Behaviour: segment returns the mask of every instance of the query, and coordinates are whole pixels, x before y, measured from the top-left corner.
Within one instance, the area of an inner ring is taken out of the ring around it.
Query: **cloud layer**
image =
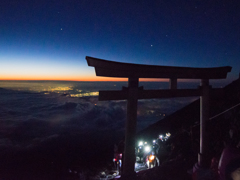
[[[27,168],[32,168],[33,171],[41,171],[46,173],[50,169],[57,172],[63,168],[65,173],[69,167],[77,166],[86,167],[92,166],[90,159],[98,159],[98,166],[106,165],[107,161],[111,161],[113,154],[113,145],[119,143],[119,138],[123,138],[126,118],[126,101],[116,101],[98,102],[97,96],[73,97],[66,95],[68,92],[63,91],[59,93],[57,92],[43,91],[41,92],[4,89],[0,88],[0,163],[3,168],[0,173],[5,174],[13,170],[26,171]],[[177,99],[159,100],[155,99],[149,100],[139,100],[138,105],[138,130],[146,127],[191,102],[193,98],[187,99],[179,98]]]

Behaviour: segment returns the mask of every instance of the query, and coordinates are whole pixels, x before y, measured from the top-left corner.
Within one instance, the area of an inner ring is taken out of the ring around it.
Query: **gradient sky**
[[[93,68],[87,66],[85,56],[89,56],[123,62],[158,65],[200,67],[233,66],[232,72],[228,75],[228,79],[232,80],[237,78],[240,70],[240,26],[239,22],[240,16],[240,4],[238,0],[159,0],[106,0],[102,1],[96,0],[26,0],[22,1],[14,0],[0,1],[0,80],[27,80],[89,80],[107,80],[96,76]]]

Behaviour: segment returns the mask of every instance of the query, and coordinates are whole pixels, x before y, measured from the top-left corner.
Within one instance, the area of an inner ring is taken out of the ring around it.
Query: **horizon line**
[[[46,81],[50,82],[53,81],[57,81],[61,82],[59,81],[70,82],[128,82],[128,81],[125,77],[124,80],[53,80],[55,79],[51,80],[42,79],[38,80],[40,79],[35,80],[31,79],[21,79],[23,80],[17,79],[0,79],[0,81],[23,81],[21,82],[26,81]],[[153,80],[145,80],[144,78],[140,78],[139,82],[165,82],[169,83],[170,81],[169,79]],[[178,82],[198,82],[201,80],[199,79],[178,79]]]

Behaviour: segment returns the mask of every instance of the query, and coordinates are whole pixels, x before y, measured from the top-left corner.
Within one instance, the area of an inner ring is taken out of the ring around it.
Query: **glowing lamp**
[[[151,151],[150,150],[150,147],[148,146],[146,146],[144,150],[147,152]]]

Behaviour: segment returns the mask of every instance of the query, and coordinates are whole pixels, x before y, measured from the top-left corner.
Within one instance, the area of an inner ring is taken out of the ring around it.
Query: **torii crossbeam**
[[[205,137],[205,126],[206,122],[209,118],[209,98],[210,94],[216,94],[221,93],[221,89],[212,89],[209,85],[209,79],[224,79],[227,77],[227,73],[231,71],[231,66],[208,68],[201,68],[179,67],[166,66],[146,65],[123,63],[111,61],[90,57],[87,56],[86,59],[89,66],[95,66],[96,76],[114,77],[123,78],[128,78],[128,87],[118,91],[99,91],[99,101],[112,100],[127,100],[127,115],[125,137],[125,143],[123,165],[123,170],[122,179],[134,179],[135,173],[134,169],[135,161],[135,141],[137,117],[137,105],[138,99],[164,98],[179,97],[200,96],[200,150],[198,158],[198,163],[201,167],[205,165],[205,156],[206,152]],[[144,90],[143,87],[138,87],[139,82],[139,78],[166,78],[170,79],[170,89],[166,90]],[[201,79],[201,86],[197,89],[177,89],[177,79]]]

